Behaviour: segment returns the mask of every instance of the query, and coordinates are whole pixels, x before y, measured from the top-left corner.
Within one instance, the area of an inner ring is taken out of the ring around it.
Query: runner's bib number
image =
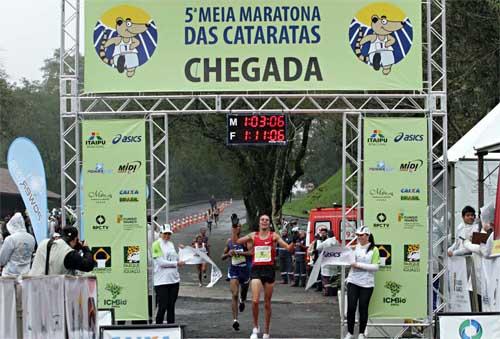
[[[271,251],[272,247],[270,246],[256,246],[254,252],[254,262],[258,263],[259,262],[271,262]]]
[[[231,256],[231,264],[234,266],[240,265],[247,262],[245,256],[241,255]],[[238,250],[237,252],[239,252]]]

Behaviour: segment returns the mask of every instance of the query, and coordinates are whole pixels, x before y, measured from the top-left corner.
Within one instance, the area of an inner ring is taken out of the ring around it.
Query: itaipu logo
[[[375,129],[377,130],[373,130],[372,134],[370,136],[367,140],[368,143],[371,144],[385,144],[389,141],[388,140],[382,133],[382,130]]]
[[[482,338],[483,334],[483,330],[482,327],[479,322],[473,319],[468,319],[470,320],[465,320],[460,324],[459,329],[459,334],[461,339],[478,339]]]
[[[157,46],[158,38],[158,34],[156,26],[153,20],[148,13],[137,7],[126,5],[120,5],[110,9],[102,15],[100,19],[96,24],[93,35],[93,42],[96,53],[103,63],[114,68],[120,73],[125,73],[128,78],[134,77],[136,69],[146,63],[153,55]]]
[[[103,148],[106,143],[105,139],[103,139],[98,131],[92,131],[90,135],[85,142],[85,145],[89,148]]]
[[[375,71],[381,70],[382,74],[386,76],[390,74],[393,66],[403,60],[409,53],[413,43],[413,29],[411,21],[403,11],[395,5],[383,2],[378,2],[367,5],[358,12],[353,19],[349,27],[349,43],[354,53],[359,60],[368,65]]]

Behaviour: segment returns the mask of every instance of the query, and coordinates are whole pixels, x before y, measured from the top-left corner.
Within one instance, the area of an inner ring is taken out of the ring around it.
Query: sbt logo
[[[121,142],[124,143],[137,143],[142,141],[142,136],[134,136],[118,134],[112,140],[112,144],[116,144]]]

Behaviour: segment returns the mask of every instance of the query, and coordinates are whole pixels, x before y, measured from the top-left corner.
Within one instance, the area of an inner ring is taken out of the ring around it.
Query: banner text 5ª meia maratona
[[[421,5],[419,1],[395,0],[381,2],[364,0],[268,1],[182,1],[178,0],[166,1],[148,0],[111,1],[87,0],[85,4],[85,92],[207,91],[346,90],[422,90]]]

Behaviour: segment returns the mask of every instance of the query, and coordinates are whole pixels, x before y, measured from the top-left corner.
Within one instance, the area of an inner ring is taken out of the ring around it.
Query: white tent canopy
[[[499,104],[494,108],[470,130],[448,150],[448,162],[456,162],[462,159],[477,159],[476,152],[477,149],[482,149],[494,145],[500,145],[500,104]],[[500,153],[491,153],[484,157],[487,159],[500,159]]]

